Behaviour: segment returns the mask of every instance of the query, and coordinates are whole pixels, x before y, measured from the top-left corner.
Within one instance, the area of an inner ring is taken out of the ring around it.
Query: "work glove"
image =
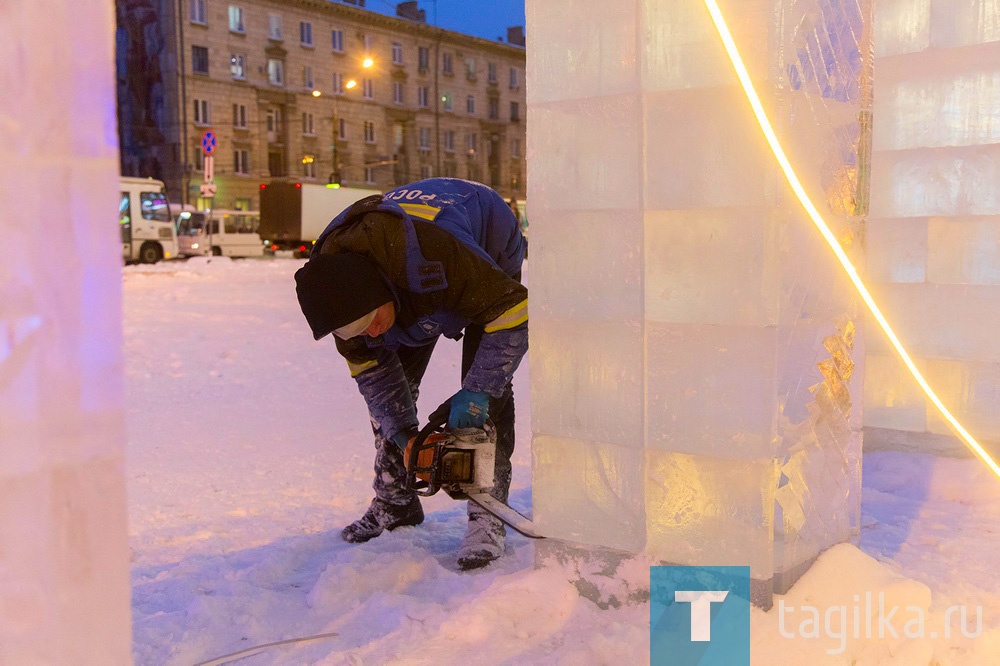
[[[412,428],[408,429],[405,429],[398,432],[391,436],[390,439],[401,451],[405,451],[409,442],[412,437],[416,436],[417,432],[417,428]]]
[[[484,392],[477,392],[461,389],[449,400],[450,408],[447,426],[449,430],[460,428],[482,428],[489,416],[489,394]]]

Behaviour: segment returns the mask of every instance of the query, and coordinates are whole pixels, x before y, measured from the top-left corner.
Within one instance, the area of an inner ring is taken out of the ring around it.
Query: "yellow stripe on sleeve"
[[[376,360],[369,361],[359,364],[355,364],[348,360],[347,362],[349,367],[352,378],[357,376],[367,370],[376,367],[378,364]]]
[[[528,320],[528,301],[525,299],[505,312],[485,326],[484,331],[488,333],[514,328],[522,324]]]
[[[433,221],[440,212],[440,209],[435,207],[424,204],[404,203],[399,203],[400,206],[408,215],[430,221]]]

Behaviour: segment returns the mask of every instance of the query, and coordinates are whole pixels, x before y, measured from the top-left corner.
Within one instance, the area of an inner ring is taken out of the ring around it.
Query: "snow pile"
[[[331,341],[314,342],[296,304],[292,275],[302,262],[288,259],[238,260],[207,258],[124,270],[129,442],[128,456],[135,660],[138,665],[191,665],[273,641],[332,633],[337,636],[269,648],[239,664],[627,664],[648,662],[649,605],[635,601],[648,583],[648,563],[638,558],[621,563],[614,577],[601,577],[584,562],[548,562],[536,570],[534,543],[510,534],[507,556],[481,572],[459,573],[454,557],[465,529],[464,506],[441,494],[423,501],[428,520],[356,546],[343,542],[338,530],[363,513],[371,497],[372,437],[361,397]],[[751,613],[754,664],[969,666],[994,663],[1000,652],[1000,530],[1000,485],[975,460],[950,460],[912,454],[879,453],[866,456],[862,552],[848,545],[831,549],[772,611]],[[530,509],[530,414],[526,366],[514,382],[518,414],[512,505]],[[424,380],[419,407],[424,415],[458,389],[460,345],[442,340]],[[976,606],[982,606],[982,633],[974,639],[963,635],[953,611],[949,638],[943,635],[948,608],[967,604],[967,633],[975,633]],[[572,582],[584,572],[603,600],[633,600],[604,611],[581,596]],[[899,606],[891,622],[899,637],[878,638],[878,592],[887,608]],[[924,639],[905,636],[909,605],[926,615]],[[873,637],[865,635],[865,592],[874,593]],[[860,606],[859,633],[854,632],[854,608]]]

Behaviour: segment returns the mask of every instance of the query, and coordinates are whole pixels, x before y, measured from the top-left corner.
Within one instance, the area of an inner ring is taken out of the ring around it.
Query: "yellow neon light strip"
[[[704,0],[717,30],[762,131],[789,184],[811,219],[835,254],[860,295],[916,381],[927,396],[975,454],[1000,478],[1000,467],[945,406],[927,382],[901,343],[834,235],[810,199],[786,156],[765,112],[716,0]]]

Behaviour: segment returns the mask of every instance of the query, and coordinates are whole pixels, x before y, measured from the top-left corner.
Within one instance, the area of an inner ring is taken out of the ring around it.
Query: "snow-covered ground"
[[[648,605],[638,603],[604,611],[577,594],[570,565],[535,566],[534,544],[515,534],[508,538],[508,556],[480,573],[459,573],[453,559],[465,527],[464,506],[440,494],[424,502],[427,520],[421,527],[401,529],[359,546],[342,542],[338,530],[362,514],[370,499],[371,436],[364,405],[332,341],[314,342],[296,304],[292,276],[301,261],[201,259],[124,270],[127,392],[129,429],[128,469],[135,661],[141,665],[218,663],[221,656],[286,639],[334,634],[311,641],[277,645],[236,664],[637,664],[649,662]],[[1000,663],[1000,484],[977,461],[934,458],[915,454],[881,453],[865,457],[864,525],[861,551],[847,545],[830,550],[771,612],[752,611],[753,664],[981,665]],[[441,342],[427,374],[418,406],[424,415],[459,388],[460,344]],[[518,434],[512,504],[530,508],[530,429],[527,363],[517,376]],[[621,597],[648,584],[648,562],[637,560],[625,564],[603,592]],[[865,638],[865,592],[901,606],[882,639],[875,619],[871,639]],[[949,638],[944,637],[946,608],[967,605],[970,635],[975,633],[976,606],[982,606],[980,636],[965,638],[953,612]],[[902,636],[918,612],[904,606],[927,608],[922,639]],[[815,628],[803,606],[817,607],[821,623]],[[847,638],[841,641],[839,606],[844,608]],[[854,615],[861,615],[860,631],[853,630]]]

